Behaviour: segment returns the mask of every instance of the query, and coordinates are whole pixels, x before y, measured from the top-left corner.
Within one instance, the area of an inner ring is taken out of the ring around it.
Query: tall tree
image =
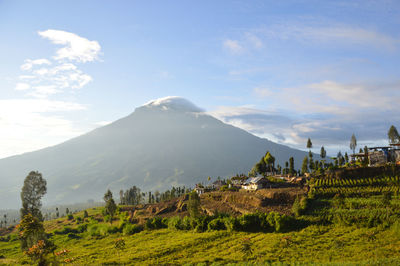
[[[36,171],[31,171],[27,177],[25,178],[21,193],[22,208],[20,210],[21,220],[26,215],[30,213],[34,217],[36,217],[39,221],[43,221],[43,216],[40,210],[41,206],[42,206],[41,199],[47,192],[47,186],[46,188],[47,183],[45,179],[43,179],[42,174]]]
[[[350,162],[349,161],[349,158],[347,152],[345,152],[345,154],[344,158],[346,163]]]
[[[190,216],[195,218],[199,216],[200,214],[200,198],[198,194],[194,191],[192,191],[189,195],[188,207],[188,211]]]
[[[294,175],[294,159],[295,158],[291,157],[289,159],[289,173],[290,175]]]
[[[389,130],[388,133],[389,144],[396,144],[400,143],[400,136],[395,126],[393,125],[392,125]]]
[[[274,167],[275,161],[275,157],[272,156],[269,151],[268,151],[265,156],[264,159],[265,164],[269,167],[270,172],[272,172]]]
[[[321,148],[320,155],[322,159],[325,159],[326,157],[326,151],[323,145]]]
[[[350,142],[350,149],[353,150],[353,154],[355,154],[355,150],[357,146],[357,141],[355,136],[353,132]]]
[[[109,190],[108,189],[103,198],[106,204],[105,207],[105,211],[107,215],[110,215],[111,219],[110,218],[110,223],[112,223],[112,220],[115,213],[117,209],[117,205],[116,205],[114,200],[113,197],[112,192]]]
[[[305,156],[303,160],[302,167],[302,169],[301,170],[303,175],[308,172],[308,156]]]
[[[313,146],[310,138],[308,138],[306,147],[309,149],[313,148],[311,147]]]
[[[337,155],[337,158],[339,166],[342,166],[344,163],[344,158],[340,150]]]

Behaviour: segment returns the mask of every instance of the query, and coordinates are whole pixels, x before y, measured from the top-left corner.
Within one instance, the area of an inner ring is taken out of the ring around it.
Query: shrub
[[[112,221],[112,217],[109,215],[105,215],[104,217],[104,221],[107,222],[111,222]]]
[[[72,214],[68,214],[67,217],[68,220],[73,220],[74,218]]]
[[[88,224],[82,224],[78,226],[76,230],[80,233],[82,233],[86,231],[88,226]]]
[[[132,235],[139,232],[143,230],[144,229],[140,226],[135,224],[125,224],[125,225],[122,232],[123,232],[124,235]]]
[[[70,227],[68,226],[67,226],[63,227],[63,228],[59,230],[55,230],[54,233],[54,234],[59,235],[65,235],[71,233],[78,233],[78,230]]]
[[[165,219],[164,219],[160,217],[155,217],[147,220],[145,224],[145,229],[148,230],[157,229],[166,228],[168,227],[166,222],[169,220]]]
[[[89,216],[87,210],[85,210],[84,213],[83,218],[88,218]]]
[[[227,230],[231,232],[232,231],[239,231],[240,229],[240,224],[238,220],[234,217],[225,217],[224,219],[224,223]]]
[[[254,214],[245,214],[243,215],[239,218],[240,228],[243,231],[250,232],[254,232],[261,231],[262,229],[260,215],[256,213]]]
[[[208,224],[208,229],[209,231],[214,230],[226,230],[225,222],[223,218],[218,218],[211,220]]]
[[[169,229],[182,230],[183,227],[181,218],[177,216],[173,217],[168,220],[168,227]]]

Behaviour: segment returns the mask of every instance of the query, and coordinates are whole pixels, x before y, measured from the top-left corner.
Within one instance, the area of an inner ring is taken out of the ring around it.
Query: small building
[[[204,193],[205,191],[204,187],[200,187],[196,185],[195,189],[194,189],[197,194],[200,195]]]
[[[256,177],[250,178],[243,183],[242,188],[248,190],[255,190],[265,188],[269,181],[262,176],[258,176]]]

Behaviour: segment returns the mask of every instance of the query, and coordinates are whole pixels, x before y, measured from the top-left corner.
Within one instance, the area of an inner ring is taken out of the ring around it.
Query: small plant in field
[[[281,246],[286,247],[290,246],[293,242],[290,236],[285,236],[281,238]]]
[[[125,241],[123,238],[120,238],[116,239],[114,243],[114,247],[117,251],[120,258],[120,251],[121,253],[124,249],[125,251],[126,246]]]
[[[251,242],[250,238],[244,238],[241,243],[241,251],[247,259],[253,254],[252,242]]]
[[[70,263],[74,261],[74,258],[69,258],[67,257],[70,252],[70,250],[64,249],[60,251],[55,253],[54,255],[61,258],[61,260],[65,263]]]

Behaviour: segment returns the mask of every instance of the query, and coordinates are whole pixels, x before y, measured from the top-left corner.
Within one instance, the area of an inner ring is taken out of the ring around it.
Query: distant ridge
[[[243,130],[227,124],[203,112],[203,110],[184,98],[171,96],[151,101],[139,107],[130,115],[78,137],[52,147],[0,160],[0,209],[20,207],[19,194],[25,177],[31,169],[40,171],[48,182],[48,193],[44,200],[49,204],[82,202],[88,199],[100,200],[106,189],[110,188],[115,192],[135,185],[145,190],[161,190],[180,185],[190,186],[196,183],[205,181],[208,176],[225,178],[240,173],[247,173],[268,149],[276,158],[276,163],[282,165],[292,156],[295,158],[295,167],[299,168],[302,160],[307,153],[257,137]]]

